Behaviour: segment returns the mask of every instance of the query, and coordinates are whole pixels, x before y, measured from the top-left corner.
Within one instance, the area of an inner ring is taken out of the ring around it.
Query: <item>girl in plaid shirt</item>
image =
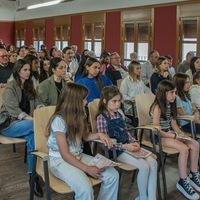
[[[137,178],[137,183],[139,192],[139,196],[135,200],[156,200],[156,193],[157,171],[157,163],[155,159],[150,156],[146,158],[136,158],[130,155],[123,150],[132,151],[139,151],[140,147],[139,143],[133,138],[128,131],[126,126],[125,121],[119,111],[121,103],[122,96],[120,92],[116,86],[107,86],[102,90],[101,97],[99,104],[99,112],[97,116],[97,128],[98,132],[104,133],[109,135],[109,137],[114,138],[118,141],[116,142],[122,144],[117,154],[117,161],[121,162],[136,166],[139,170]]]

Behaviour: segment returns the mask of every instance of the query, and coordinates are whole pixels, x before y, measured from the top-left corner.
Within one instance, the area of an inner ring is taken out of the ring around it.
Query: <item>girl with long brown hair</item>
[[[100,169],[94,166],[90,166],[89,163],[93,157],[83,153],[82,146],[82,139],[85,141],[91,141],[97,139],[99,139],[109,147],[113,146],[111,140],[104,133],[88,133],[85,108],[87,101],[88,89],[80,84],[72,83],[69,82],[62,90],[54,113],[50,120],[49,127],[49,137],[48,141],[50,161],[50,169],[55,176],[68,184],[75,193],[75,199],[80,200],[85,199],[90,200],[94,199],[92,186],[86,174],[102,180],[101,188],[99,194],[99,200],[117,200],[118,186],[119,177],[117,171],[111,167]]]

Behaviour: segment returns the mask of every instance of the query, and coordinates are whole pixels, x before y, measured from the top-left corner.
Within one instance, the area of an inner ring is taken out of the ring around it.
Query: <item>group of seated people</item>
[[[53,52],[48,64],[44,64],[43,68],[47,68],[45,76],[39,68],[39,58],[30,54],[18,59],[9,69],[10,76],[5,79],[0,87],[4,87],[3,98],[3,105],[0,112],[7,112],[11,117],[11,123],[6,127],[1,128],[1,134],[5,136],[26,138],[27,144],[27,151],[30,152],[34,150],[33,110],[42,106],[56,105],[55,111],[50,120],[48,142],[49,149],[50,169],[54,175],[68,184],[75,193],[75,199],[94,199],[92,187],[86,174],[102,180],[101,188],[99,194],[99,199],[117,200],[119,177],[117,171],[111,167],[103,169],[87,165],[93,157],[83,153],[82,140],[89,141],[99,139],[110,148],[114,145],[110,138],[114,137],[119,145],[117,153],[117,160],[137,167],[139,171],[137,176],[138,194],[137,200],[156,200],[157,162],[152,156],[138,159],[129,155],[126,151],[136,151],[140,149],[140,144],[131,135],[128,130],[124,119],[119,111],[122,99],[133,101],[135,96],[144,93],[155,93],[155,99],[149,111],[152,125],[161,126],[162,144],[178,150],[179,154],[178,166],[180,179],[176,186],[188,199],[198,199],[199,195],[196,191],[200,192],[200,183],[199,174],[197,169],[199,156],[199,143],[193,139],[185,140],[179,138],[179,134],[191,133],[190,123],[181,119],[177,125],[177,115],[195,115],[196,132],[200,133],[198,105],[198,93],[200,76],[198,69],[200,58],[196,57],[191,58],[190,68],[193,79],[193,84],[190,88],[191,76],[183,73],[174,73],[173,70],[169,71],[169,62],[170,56],[159,56],[157,51],[150,52],[148,61],[142,65],[136,60],[132,60],[128,67],[122,66],[120,55],[116,52],[102,52],[100,61],[89,51],[82,55],[80,59],[75,58],[75,53],[71,47],[65,47],[62,51],[62,56],[53,56]],[[90,135],[87,125],[86,110],[87,104],[97,98],[100,98],[99,109],[96,126],[98,133]],[[4,49],[0,49],[0,68],[6,69],[9,65],[8,52]],[[36,175],[34,191],[37,196],[42,197],[43,193],[39,183],[39,177]],[[29,153],[28,158],[28,173],[31,177],[33,166],[33,158]],[[187,176],[187,160],[190,155],[190,172]],[[125,113],[130,111],[130,105],[125,103]],[[119,88],[116,86],[119,79],[123,79]],[[156,66],[152,68],[153,61]]]

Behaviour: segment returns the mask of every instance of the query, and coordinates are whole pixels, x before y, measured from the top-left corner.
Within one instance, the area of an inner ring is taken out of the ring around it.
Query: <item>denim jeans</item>
[[[51,171],[54,175],[55,176],[60,179],[67,183],[75,193],[75,200],[94,200],[93,189],[90,181],[87,175],[83,171],[78,168],[73,166],[66,162],[61,158],[57,158],[50,156],[50,167]],[[101,180],[102,180],[101,186],[98,197],[98,200],[117,200],[118,189],[119,179],[119,175],[117,171],[112,167],[109,167],[105,169],[105,170],[102,174]],[[92,156],[87,155],[83,153],[80,161],[86,164],[92,159]]]
[[[34,145],[34,135],[33,120],[21,120],[14,124],[3,130],[1,130],[1,134],[5,136],[12,137],[20,138],[24,138],[26,141],[27,148],[28,160],[28,173],[32,173],[33,165],[33,156],[29,154],[30,152],[34,150],[35,146]]]

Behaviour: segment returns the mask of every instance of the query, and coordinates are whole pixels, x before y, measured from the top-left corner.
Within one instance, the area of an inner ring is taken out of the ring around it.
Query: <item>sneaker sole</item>
[[[198,200],[199,199],[199,195],[197,194],[198,193],[194,194],[194,196],[190,196],[187,192],[186,193],[182,186],[180,186],[177,182],[176,187],[186,198],[187,198],[191,200]]]
[[[190,178],[190,183],[193,188],[197,191],[200,192],[200,187],[198,187]]]

